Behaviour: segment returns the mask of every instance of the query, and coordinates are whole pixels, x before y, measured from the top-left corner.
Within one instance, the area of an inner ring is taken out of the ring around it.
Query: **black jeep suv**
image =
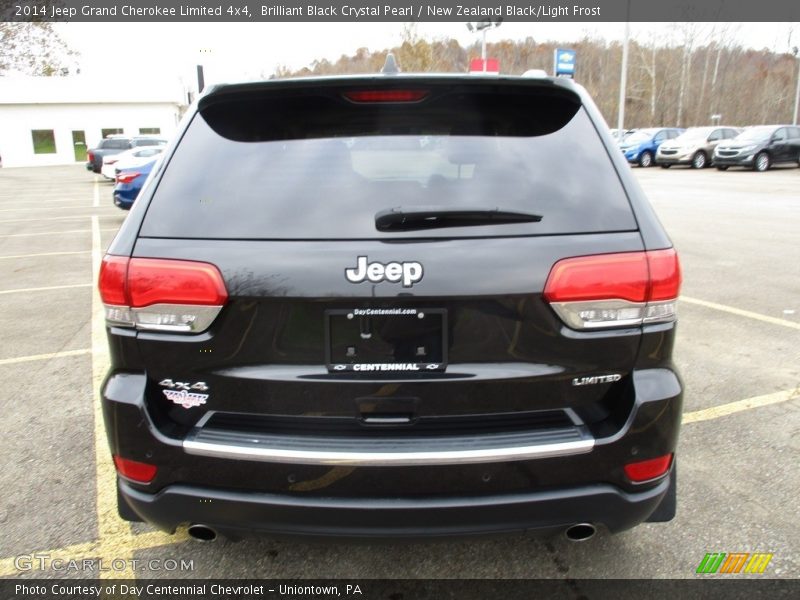
[[[182,525],[203,539],[252,533],[344,537],[457,535],[530,530],[566,530],[571,538],[589,537],[599,525],[615,533],[645,521],[668,521],[675,514],[675,451],[681,417],[682,385],[671,359],[680,273],[677,255],[586,91],[568,80],[531,77],[373,75],[358,77],[284,80],[214,87],[198,99],[103,259],[99,285],[106,312],[112,366],[102,389],[105,422],[117,472],[120,515],[171,531]]]

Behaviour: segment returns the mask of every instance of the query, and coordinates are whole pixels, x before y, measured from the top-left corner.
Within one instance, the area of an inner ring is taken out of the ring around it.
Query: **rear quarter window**
[[[248,94],[212,104],[196,114],[164,171],[147,212],[140,235],[147,237],[243,239],[347,239],[420,237],[420,232],[379,232],[375,226],[375,213],[400,206],[451,206],[525,211],[542,215],[541,222],[425,230],[424,237],[539,235],[633,230],[637,229],[627,198],[607,152],[585,110],[572,98],[537,91],[484,93],[467,88],[437,91],[428,100],[410,105],[377,106],[349,103],[338,94],[310,92],[290,97]]]

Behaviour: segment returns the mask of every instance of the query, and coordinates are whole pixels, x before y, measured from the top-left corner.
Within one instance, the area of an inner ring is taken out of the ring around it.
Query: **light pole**
[[[627,75],[628,51],[629,47],[630,19],[630,0],[628,0],[627,4],[625,30],[622,54],[621,77],[619,98],[618,115],[617,128],[621,137],[623,136],[624,128],[625,106],[626,93]]]
[[[199,51],[200,58],[196,67],[197,71],[197,76],[198,94],[202,93],[205,86],[204,68],[202,63],[204,55],[206,56],[211,54],[211,49],[207,48],[201,48]]]
[[[494,20],[486,19],[479,21],[474,24],[470,22],[465,24],[470,32],[482,32],[482,43],[481,56],[483,69],[483,73],[487,72],[487,63],[486,65],[487,58],[486,35],[487,30],[493,27],[499,27],[502,22],[502,18]]]
[[[800,103],[800,55],[799,57],[800,50],[796,45],[793,49],[793,52],[797,60],[798,64],[798,68],[797,87],[796,91],[794,108],[793,121],[793,125],[798,125],[798,106]]]

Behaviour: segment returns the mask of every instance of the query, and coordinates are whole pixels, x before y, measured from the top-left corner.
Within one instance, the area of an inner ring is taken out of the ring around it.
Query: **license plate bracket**
[[[447,362],[447,321],[445,309],[409,308],[360,308],[356,309],[334,309],[325,311],[326,363],[329,372],[345,372],[383,374],[445,371]]]

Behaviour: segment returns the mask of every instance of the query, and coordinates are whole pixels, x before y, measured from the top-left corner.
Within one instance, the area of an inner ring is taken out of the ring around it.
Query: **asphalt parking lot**
[[[114,477],[97,409],[97,388],[108,364],[102,313],[93,286],[102,253],[126,215],[111,204],[111,184],[77,166],[0,170],[0,361],[3,468],[0,472],[0,577],[157,577],[340,578],[692,578],[706,552],[758,552],[774,554],[764,574],[734,577],[800,578],[800,521],[796,517],[800,487],[800,179],[800,168],[780,168],[762,174],[738,170],[634,169],[680,253],[684,271],[676,361],[686,382],[685,415],[678,455],[679,474],[678,517],[669,524],[647,524],[615,536],[601,534],[584,543],[519,536],[471,541],[389,544],[315,544],[267,539],[199,544],[181,533],[171,537],[143,525],[130,526],[116,518]],[[95,569],[55,570],[56,560],[88,561]],[[171,561],[191,561],[192,568],[171,569]]]

